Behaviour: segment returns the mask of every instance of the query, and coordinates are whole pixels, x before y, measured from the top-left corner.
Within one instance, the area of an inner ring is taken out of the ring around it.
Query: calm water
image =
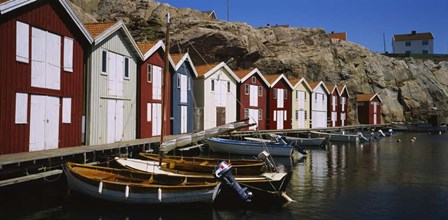
[[[66,188],[62,183],[48,188],[48,184],[37,185],[43,190],[31,194],[22,188],[20,194],[13,189],[2,191],[1,198],[0,219],[165,219],[307,219],[448,219],[448,135],[432,135],[423,133],[409,134],[405,133],[364,144],[333,144],[324,149],[311,149],[307,157],[297,161],[286,159],[278,159],[277,162],[283,164],[285,168],[293,170],[293,175],[287,194],[296,202],[267,208],[216,210],[205,205],[184,207],[152,208],[145,206],[125,207],[90,200],[78,195],[65,196]],[[416,142],[411,141],[411,137],[416,137]]]

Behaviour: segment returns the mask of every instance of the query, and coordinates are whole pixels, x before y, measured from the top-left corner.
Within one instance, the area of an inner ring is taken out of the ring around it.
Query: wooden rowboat
[[[229,153],[243,155],[251,155],[255,156],[263,151],[267,151],[273,156],[291,156],[293,152],[295,146],[295,142],[290,142],[288,143],[281,138],[280,138],[275,142],[268,142],[250,141],[234,140],[219,138],[209,138],[205,140],[213,152],[225,153]]]
[[[324,137],[308,138],[293,137],[289,136],[283,136],[289,141],[297,141],[297,143],[298,145],[303,147],[308,146],[323,146],[328,139],[329,138]]]
[[[232,173],[235,175],[257,175],[263,173],[265,166],[265,162],[260,161],[256,160],[246,159],[230,159],[216,158],[194,157],[173,156],[169,155],[165,155],[163,158],[163,162],[165,162],[169,168],[174,169],[185,172],[190,172],[211,174],[216,166],[222,161],[229,161],[232,165]],[[155,154],[147,153],[140,153],[139,155],[142,159],[146,160],[155,161],[159,161],[159,155]]]
[[[68,162],[66,165],[66,171],[69,188],[74,191],[76,191],[91,197],[114,202],[138,204],[169,204],[200,203],[212,203],[218,191],[220,184],[216,181],[209,178],[174,176],[133,171],[126,169],[119,169],[79,164]]]

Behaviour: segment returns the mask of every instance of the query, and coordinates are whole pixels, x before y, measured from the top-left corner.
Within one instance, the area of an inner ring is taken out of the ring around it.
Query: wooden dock
[[[0,155],[0,187],[45,177],[49,175],[61,174],[62,166],[68,161],[83,163],[94,163],[100,161],[104,161],[115,156],[121,156],[134,157],[140,152],[148,151],[160,145],[160,137],[153,137],[155,138],[139,139],[130,141],[126,141],[110,144],[87,146],[81,146],[64,148],[40,151],[28,152]],[[339,127],[327,128],[299,129],[272,130],[252,131],[236,131],[232,132],[232,136],[246,136],[258,134],[265,134],[269,133],[289,135],[292,134],[305,133],[311,131],[352,131],[378,129],[390,127],[387,123],[381,125],[359,125]],[[168,140],[178,137],[178,135],[172,135],[165,138]]]

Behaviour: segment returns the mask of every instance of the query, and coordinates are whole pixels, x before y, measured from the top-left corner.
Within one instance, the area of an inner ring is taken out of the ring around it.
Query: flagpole
[[[166,16],[166,29],[165,50],[164,63],[164,67],[162,85],[162,122],[161,129],[160,146],[162,145],[164,141],[164,137],[166,132],[166,127],[167,107],[166,109],[168,91],[166,91],[168,87],[169,62],[169,50],[170,46],[169,42],[170,28],[170,16],[169,12]],[[163,157],[164,157],[164,152],[160,151],[160,147],[159,148],[159,165],[161,165]]]

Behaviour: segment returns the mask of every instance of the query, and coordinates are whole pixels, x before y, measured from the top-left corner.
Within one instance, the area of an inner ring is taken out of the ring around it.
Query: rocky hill
[[[171,53],[189,52],[196,65],[208,62],[234,60],[228,63],[233,69],[252,67],[258,67],[264,74],[284,73],[290,78],[305,77],[309,82],[319,80],[335,83],[345,83],[348,87],[351,96],[350,103],[354,110],[356,94],[377,92],[383,100],[383,122],[404,121],[424,121],[429,108],[435,106],[443,111],[444,117],[448,116],[448,63],[409,59],[401,60],[384,56],[370,51],[364,47],[353,43],[329,38],[322,29],[296,28],[270,26],[256,28],[243,23],[235,23],[211,19],[204,13],[190,9],[178,9],[165,4],[147,0],[72,0],[75,10],[84,22],[114,20],[123,19],[137,41],[164,39],[165,23],[165,14],[170,13],[172,18],[171,31]],[[355,124],[355,113],[351,112],[348,118]]]

